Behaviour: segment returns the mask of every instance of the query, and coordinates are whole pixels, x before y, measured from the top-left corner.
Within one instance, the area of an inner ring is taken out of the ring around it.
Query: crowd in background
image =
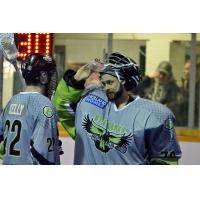
[[[159,102],[166,106],[172,110],[176,118],[176,126],[188,126],[188,119],[189,87],[189,74],[191,66],[191,62],[188,58],[183,66],[182,78],[181,76],[180,84],[177,84],[178,80],[175,79],[173,71],[174,66],[168,61],[161,61],[154,72],[150,75],[144,75],[142,78],[143,80],[138,87],[131,90],[130,92],[134,95],[138,95],[143,98],[149,99],[154,101]],[[198,125],[199,107],[199,100],[200,78],[200,62],[196,66],[196,73],[195,96],[195,120],[194,124],[197,128]],[[78,65],[73,65],[73,67],[67,66],[75,71],[85,64],[82,63]],[[86,88],[88,83],[95,82],[95,74],[91,77],[92,81],[88,80],[85,84]]]
[[[167,61],[162,61],[158,66],[152,76],[143,76],[143,81],[138,87],[133,89],[131,92],[136,95],[159,102],[165,105],[171,109],[175,115],[177,120],[176,122],[176,126],[187,126],[188,122],[188,112],[189,90],[189,73],[191,66],[191,61],[187,60],[183,67],[183,74],[181,79],[181,83],[182,84],[178,85],[174,77],[173,71],[173,67],[171,63]],[[200,73],[200,62],[196,68],[196,84],[195,91],[196,89],[195,96],[195,126],[198,126],[198,114],[199,108],[198,104],[199,100],[199,95]]]

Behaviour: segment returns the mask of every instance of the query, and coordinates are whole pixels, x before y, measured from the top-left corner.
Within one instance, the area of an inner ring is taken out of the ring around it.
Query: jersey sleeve
[[[181,156],[181,150],[178,142],[176,138],[175,128],[174,127],[175,119],[172,114],[171,116],[170,114],[164,116],[159,119],[154,116],[155,115],[150,115],[146,125],[145,138],[145,140],[148,152],[148,159],[150,162],[150,164],[178,164],[178,160]]]
[[[84,90],[82,89],[78,89],[68,85],[66,81],[63,78],[59,83],[55,93],[52,99],[52,101],[54,105],[56,108],[58,115],[58,119],[61,123],[65,129],[74,140],[75,137],[75,118],[73,106],[74,105],[77,103],[81,96]]]
[[[33,158],[33,159],[36,163],[34,164],[60,164],[59,149],[59,141],[57,129],[57,118],[55,108],[54,108],[50,106],[45,106],[44,108],[43,106],[41,113],[39,113],[31,140],[31,151]]]

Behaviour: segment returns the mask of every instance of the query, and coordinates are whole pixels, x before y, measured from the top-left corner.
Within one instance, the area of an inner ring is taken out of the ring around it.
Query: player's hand
[[[88,64],[88,67],[94,72],[100,72],[103,68],[104,65],[103,64],[100,59],[96,58],[94,60]]]
[[[90,76],[91,72],[91,70],[88,66],[88,64],[87,64],[83,66],[79,69],[78,70],[75,75],[74,78],[74,79],[78,81],[85,80]]]
[[[77,72],[74,77],[76,81],[86,80],[93,72],[97,72],[101,71],[102,67],[103,69],[103,64],[99,59],[95,58],[93,61],[88,64],[85,65],[80,68]]]

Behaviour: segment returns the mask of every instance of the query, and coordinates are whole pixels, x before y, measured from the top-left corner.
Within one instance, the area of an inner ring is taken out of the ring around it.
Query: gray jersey
[[[79,103],[76,110],[76,119],[75,123],[76,129],[75,158],[74,163],[77,164],[146,164],[151,158],[181,158],[181,152],[180,147],[176,139],[175,130],[173,125],[175,120],[173,113],[166,107],[158,103],[141,98],[137,98],[121,109],[118,109],[114,103],[109,101],[104,92],[100,89],[97,89],[84,96]]]
[[[0,137],[3,138],[4,144],[4,153],[3,164],[60,164],[59,151],[58,144],[57,121],[57,117],[55,109],[50,100],[46,97],[38,93],[27,93],[23,92],[13,96],[6,106],[0,117]]]

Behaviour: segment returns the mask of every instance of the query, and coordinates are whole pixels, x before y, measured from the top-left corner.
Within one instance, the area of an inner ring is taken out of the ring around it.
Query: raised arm
[[[67,70],[64,75],[62,80],[59,83],[55,93],[52,100],[57,110],[59,122],[61,122],[61,123],[65,129],[74,140],[75,136],[75,109],[76,105],[80,98],[84,90],[84,84],[86,79],[90,76],[91,72],[91,71],[87,65],[83,66],[76,72],[72,70]]]

